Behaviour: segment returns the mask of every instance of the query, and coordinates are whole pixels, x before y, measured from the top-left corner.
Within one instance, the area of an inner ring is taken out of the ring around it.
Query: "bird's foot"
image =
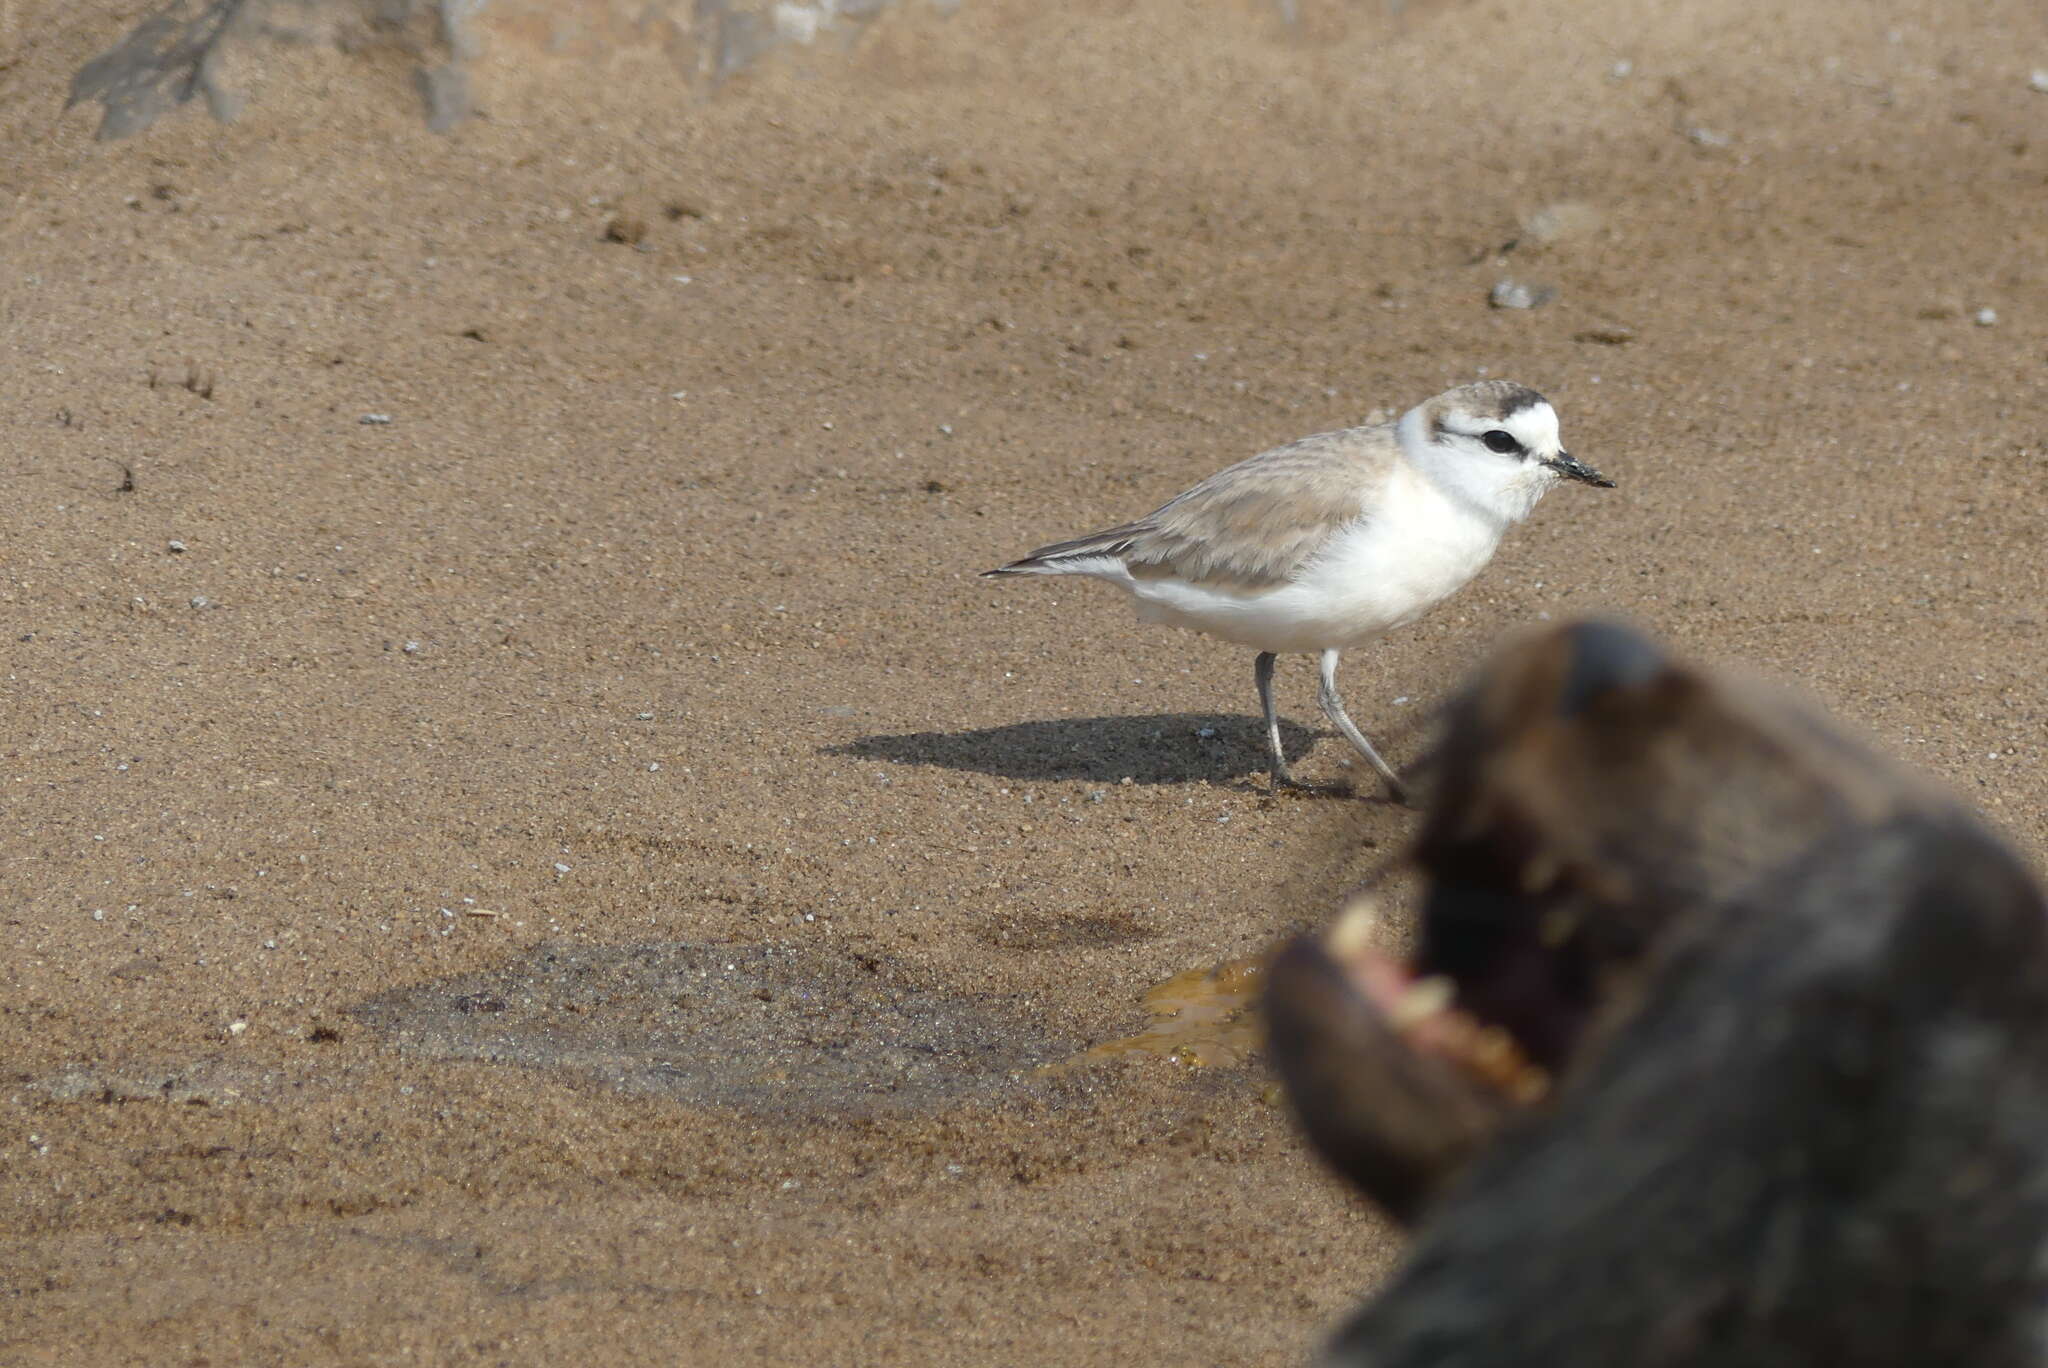
[[[1359,786],[1348,780],[1332,782],[1313,782],[1298,778],[1288,766],[1271,770],[1271,791],[1276,794],[1287,788],[1307,794],[1330,796],[1363,796]],[[1393,805],[1413,809],[1419,806],[1415,791],[1408,785],[1395,777],[1381,776],[1385,800]]]
[[[1289,767],[1281,766],[1271,772],[1272,791],[1276,794],[1285,788],[1316,795],[1351,795],[1354,790],[1349,782],[1320,783],[1307,781],[1297,778]]]

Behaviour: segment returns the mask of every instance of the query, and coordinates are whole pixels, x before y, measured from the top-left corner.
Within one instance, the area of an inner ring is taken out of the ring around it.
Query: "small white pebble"
[[[1207,726],[1197,729],[1196,735],[1202,739],[1213,739],[1218,733],[1216,728]]]
[[[650,762],[648,766],[649,772],[658,772],[661,767],[659,762]]]
[[[405,654],[418,654],[422,648],[421,643],[416,640],[408,640],[403,644],[402,649]]]
[[[393,422],[392,416],[385,413],[365,413],[359,417],[359,423],[363,425],[387,425]]]
[[[1502,279],[1489,290],[1488,301],[1491,306],[1499,309],[1522,310],[1538,308],[1555,297],[1556,291],[1551,286]]]
[[[1612,63],[1608,71],[1609,78],[1616,80],[1622,80],[1627,78],[1633,73],[1633,62],[1629,59],[1623,58]]]
[[[204,595],[192,596],[188,605],[195,610],[204,610],[213,606],[212,601]]]
[[[230,1023],[227,1028],[230,1035],[238,1036],[244,1033],[247,1028],[247,1021],[238,1019]]]
[[[553,867],[558,874],[565,874],[570,872],[571,866],[565,863],[560,862],[556,862]]]
[[[188,549],[187,544],[181,540],[173,539],[168,542],[167,548],[170,553],[179,554],[186,552]]]
[[[688,275],[674,275],[671,280],[675,283],[686,285],[692,283],[692,277]]]
[[[2028,82],[2030,89],[2036,92],[2048,94],[2048,68],[2037,68],[2031,74]]]
[[[98,921],[104,921],[105,914],[103,909],[94,909],[91,914],[93,920]]]
[[[1995,310],[1988,307],[1977,309],[1973,316],[1973,320],[1978,326],[1985,327],[1994,326],[1998,321],[1998,316]]]

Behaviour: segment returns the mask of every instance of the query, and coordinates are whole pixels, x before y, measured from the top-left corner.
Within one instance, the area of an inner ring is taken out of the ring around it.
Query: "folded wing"
[[[1378,426],[1318,434],[1257,455],[1213,475],[1140,520],[1040,548],[985,575],[1128,573],[1133,579],[1171,578],[1212,588],[1257,592],[1287,583],[1337,533],[1359,521],[1367,496],[1390,470],[1398,450],[1392,427]]]

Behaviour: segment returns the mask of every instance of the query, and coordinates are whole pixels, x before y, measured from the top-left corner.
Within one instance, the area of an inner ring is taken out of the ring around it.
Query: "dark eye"
[[[1488,449],[1496,453],[1505,454],[1515,453],[1521,451],[1521,446],[1515,437],[1503,430],[1493,430],[1484,434],[1481,440]]]

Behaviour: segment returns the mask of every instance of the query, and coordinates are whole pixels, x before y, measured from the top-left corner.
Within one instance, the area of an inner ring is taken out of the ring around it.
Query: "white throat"
[[[1448,497],[1474,515],[1504,528],[1527,517],[1558,476],[1552,469],[1527,459],[1488,459],[1430,440],[1421,406],[1404,413],[1396,428],[1400,447],[1410,462]]]

